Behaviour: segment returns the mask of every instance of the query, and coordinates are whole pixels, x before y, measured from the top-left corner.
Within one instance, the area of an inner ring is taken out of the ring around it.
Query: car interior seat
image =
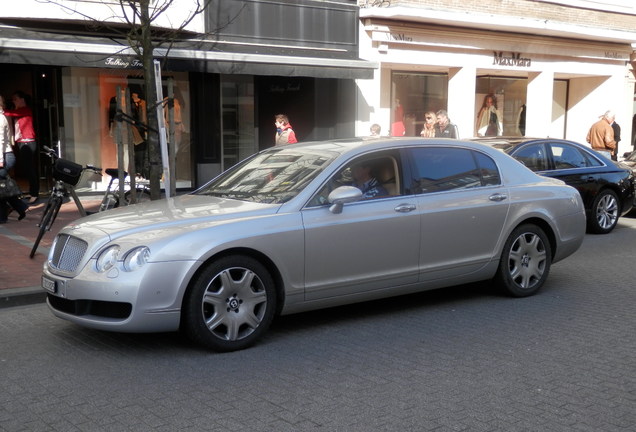
[[[378,167],[377,179],[388,192],[392,196],[399,195],[399,180],[396,174],[398,172],[397,167],[396,161],[392,158],[388,158],[383,160],[382,160]]]

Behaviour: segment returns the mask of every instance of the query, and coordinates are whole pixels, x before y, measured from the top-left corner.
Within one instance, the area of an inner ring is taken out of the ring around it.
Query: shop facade
[[[480,21],[478,14],[472,22],[467,22],[466,14],[447,10],[438,14],[420,8],[398,7],[361,9],[360,44],[361,57],[378,63],[373,80],[360,80],[357,133],[364,134],[372,123],[380,124],[385,134],[419,136],[424,122],[424,114],[430,111],[447,110],[452,122],[458,126],[460,137],[465,138],[481,135],[477,117],[486,97],[494,96],[502,118],[502,127],[496,135],[565,138],[584,143],[590,126],[607,110],[616,111],[616,120],[623,128],[623,137],[631,137],[632,121],[634,110],[634,76],[630,59],[634,50],[631,41],[636,41],[636,33],[606,31],[604,37],[585,38],[584,31],[530,31],[528,24],[512,19],[490,19],[490,23]],[[621,140],[619,153],[631,151],[631,138]],[[500,23],[494,32],[492,22]]]
[[[174,136],[177,189],[194,189],[247,156],[274,144],[274,115],[281,113],[288,115],[299,139],[303,141],[354,135],[356,91],[355,79],[371,77],[374,64],[358,58],[358,8],[355,1],[324,2],[312,0],[263,2],[220,0],[201,17],[200,28],[190,31],[173,44],[169,52],[159,50],[154,54],[161,63],[163,95],[174,97]],[[25,16],[1,17],[0,93],[10,100],[12,93],[18,89],[32,95],[39,146],[58,147],[61,156],[83,164],[91,164],[105,168],[117,166],[114,105],[118,92],[130,99],[131,115],[138,121],[144,121],[143,109],[150,109],[154,103],[145,99],[141,64],[132,51],[117,44],[106,34],[91,34],[85,23],[69,20],[36,20],[27,9]],[[97,191],[104,188],[108,179],[89,178],[81,186],[80,191]],[[42,183],[47,181],[46,160],[39,160]],[[296,25],[278,26],[279,19],[291,22],[308,22],[302,29]],[[131,138],[136,144],[143,130]]]

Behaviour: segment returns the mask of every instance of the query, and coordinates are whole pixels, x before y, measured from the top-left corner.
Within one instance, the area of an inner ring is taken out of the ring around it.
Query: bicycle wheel
[[[45,208],[39,224],[39,230],[35,241],[30,253],[29,257],[33,258],[36,252],[40,242],[45,232],[50,229],[61,207],[62,203],[62,198],[58,196],[54,196],[49,199]]]
[[[150,193],[148,189],[143,187],[140,187],[136,188],[136,196],[137,200],[136,203],[141,203],[151,201]],[[131,203],[132,195],[131,191],[127,191],[124,196],[126,204],[130,204]]]
[[[109,210],[115,208],[119,206],[119,201],[118,196],[114,193],[109,193],[104,196],[104,197],[100,206],[99,212]]]

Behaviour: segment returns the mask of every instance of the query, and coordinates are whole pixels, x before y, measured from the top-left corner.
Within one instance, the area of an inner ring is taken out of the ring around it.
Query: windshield
[[[257,154],[225,172],[198,190],[194,194],[212,196],[264,203],[281,204],[293,198],[312,180],[337,157],[339,153],[307,148],[289,149],[282,148]]]

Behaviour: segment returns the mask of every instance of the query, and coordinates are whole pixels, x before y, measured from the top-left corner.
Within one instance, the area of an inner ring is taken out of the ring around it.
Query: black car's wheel
[[[546,235],[542,229],[535,225],[527,224],[518,227],[511,233],[504,246],[495,280],[497,284],[509,294],[516,297],[523,297],[533,295],[541,288],[548,276],[551,264],[551,249]]]
[[[182,328],[193,341],[214,350],[224,352],[239,350],[252,345],[267,329],[271,323],[276,307],[276,292],[272,277],[264,266],[252,258],[244,256],[227,256],[212,263],[198,275],[184,299]]]
[[[588,221],[588,230],[593,233],[600,234],[605,234],[611,232],[615,227],[618,221],[620,210],[617,194],[611,190],[607,189],[600,192],[596,197],[593,203],[592,210],[592,214]]]

